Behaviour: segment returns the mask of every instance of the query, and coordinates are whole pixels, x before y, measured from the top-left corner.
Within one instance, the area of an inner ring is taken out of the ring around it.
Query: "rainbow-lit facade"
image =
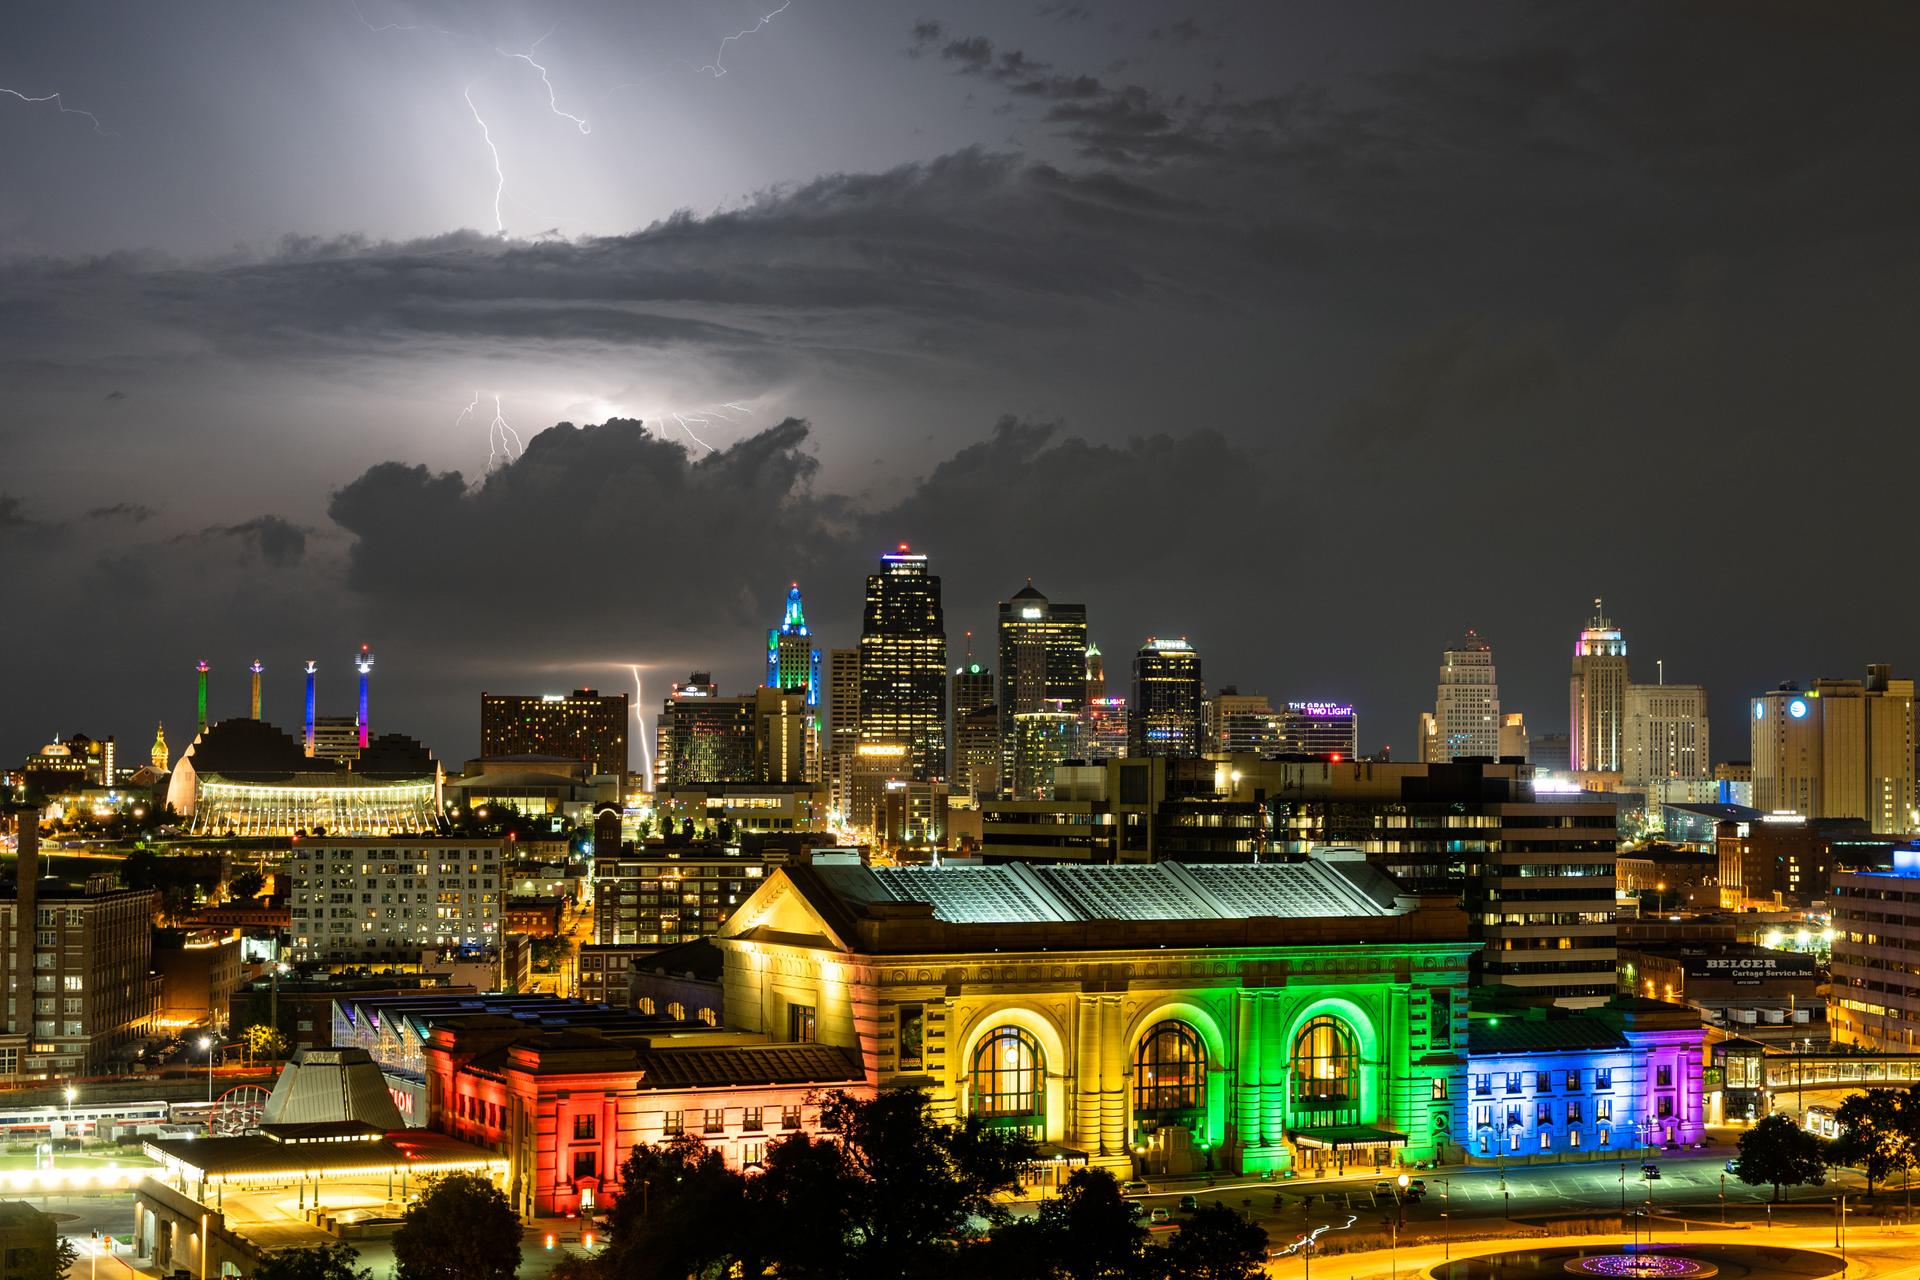
[[[924,1087],[942,1114],[1018,1129],[1064,1154],[1044,1181],[1082,1160],[1122,1175],[1338,1171],[1419,1161],[1580,1160],[1700,1140],[1702,1032],[1694,1011],[1650,1001],[1469,1019],[1469,961],[1477,949],[1454,895],[1417,896],[1360,859],[1319,853],[1296,863],[875,867],[811,865],[781,868],[739,908],[715,939],[725,953],[723,1001],[730,1023],[780,1039],[810,1038],[859,1054],[870,1085]],[[1497,1080],[1494,1099],[1475,1098],[1483,1080]],[[1519,1128],[1508,1125],[1507,1104],[1521,1107]],[[1489,1100],[1485,1139],[1473,1125]]]

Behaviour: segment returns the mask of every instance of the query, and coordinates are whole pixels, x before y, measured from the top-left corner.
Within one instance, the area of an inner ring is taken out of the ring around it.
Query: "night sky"
[[[374,729],[414,733],[454,765],[478,748],[478,692],[646,687],[649,704],[694,666],[750,688],[789,580],[800,580],[822,647],[853,642],[865,574],[882,548],[910,541],[943,577],[953,653],[1028,576],[1054,599],[1083,600],[1114,674],[1148,633],[1189,635],[1213,685],[1358,704],[1364,746],[1410,755],[1443,648],[1471,625],[1493,641],[1504,701],[1538,733],[1565,731],[1567,658],[1595,594],[1626,631],[1638,679],[1703,680],[1713,696],[1715,758],[1745,757],[1744,696],[1787,679],[1920,669],[1912,548],[1920,333],[1920,10],[1867,4],[928,3],[846,0],[518,3],[77,1],[0,6],[0,90],[0,122],[0,556],[6,600],[0,758],[11,762],[57,733],[115,734],[137,756],[162,718],[177,752],[191,736],[194,660],[212,662],[215,717],[245,713],[245,663],[267,662],[268,719],[298,723],[301,661],[320,660],[322,714],[350,713],[350,650],[375,646]]]

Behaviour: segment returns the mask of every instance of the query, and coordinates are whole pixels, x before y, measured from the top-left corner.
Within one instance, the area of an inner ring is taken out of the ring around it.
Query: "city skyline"
[[[1893,541],[1916,445],[1897,422],[1914,325],[1895,282],[1915,256],[1906,124],[1920,112],[1898,11],[1749,9],[1734,23],[1701,8],[1484,4],[1466,21],[1440,10],[1221,5],[979,6],[909,13],[873,0],[643,12],[610,1],[469,5],[413,0],[268,7],[217,0],[161,8],[97,1],[0,13],[0,146],[17,178],[0,202],[0,366],[9,387],[0,551],[18,600],[99,605],[0,638],[17,683],[0,749],[25,752],[57,733],[184,734],[177,672],[207,656],[222,700],[255,656],[282,722],[299,661],[369,641],[380,651],[378,717],[459,757],[471,742],[470,695],[481,688],[627,688],[634,663],[659,687],[698,666],[743,689],[779,589],[799,579],[821,647],[850,643],[873,548],[907,541],[940,557],[954,628],[990,635],[992,607],[1027,579],[1089,608],[1096,636],[1117,656],[1151,635],[1191,635],[1215,683],[1358,706],[1370,748],[1409,753],[1438,649],[1471,626],[1500,649],[1502,701],[1554,731],[1581,599],[1604,596],[1647,660],[1707,685],[1717,721],[1778,681],[1920,667],[1904,646],[1920,618],[1859,547]],[[1806,519],[1760,554],[1750,495],[1779,491],[1815,424],[1849,484],[1849,524]],[[1765,649],[1722,645],[1725,617],[1766,612]],[[1843,622],[1788,603],[1783,581],[1851,602]],[[1708,549],[1675,536],[1707,521]]]

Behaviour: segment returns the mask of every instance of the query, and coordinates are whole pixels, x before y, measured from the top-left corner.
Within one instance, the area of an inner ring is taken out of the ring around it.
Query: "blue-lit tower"
[[[369,743],[369,679],[374,660],[369,647],[363,644],[353,660],[355,668],[359,674],[359,695],[357,723],[359,748],[365,750]]]
[[[304,742],[305,754],[310,758],[315,754],[316,726],[316,662],[310,659],[306,663]]]
[[[805,619],[800,588],[794,582],[787,595],[783,623],[768,631],[766,686],[779,689],[805,688],[806,705],[817,712],[820,689],[820,651],[812,643],[810,630]]]

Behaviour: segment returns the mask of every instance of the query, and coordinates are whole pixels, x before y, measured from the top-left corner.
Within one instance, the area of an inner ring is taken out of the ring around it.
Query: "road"
[[[1252,1215],[1276,1238],[1290,1238],[1305,1224],[1348,1213],[1373,1226],[1390,1219],[1409,1232],[1484,1232],[1491,1221],[1617,1214],[1647,1205],[1649,1185],[1641,1176],[1642,1157],[1635,1155],[1623,1164],[1619,1161],[1586,1164],[1407,1171],[1426,1183],[1427,1195],[1400,1208],[1389,1197],[1375,1202],[1374,1186],[1395,1171],[1299,1181],[1224,1180],[1209,1188],[1204,1179],[1150,1180],[1150,1193],[1139,1198],[1150,1207],[1176,1208],[1180,1196],[1193,1195],[1203,1203],[1218,1201]],[[1748,1187],[1723,1171],[1730,1148],[1676,1158],[1664,1153],[1654,1158],[1661,1177],[1652,1183],[1653,1213],[1704,1222],[1719,1221],[1723,1208],[1729,1221],[1794,1223],[1832,1218],[1832,1198],[1841,1191],[1856,1197],[1865,1186],[1851,1171],[1832,1172],[1825,1187],[1791,1189],[1784,1204],[1770,1207],[1771,1188]],[[1882,1192],[1873,1212],[1905,1204],[1902,1192]],[[1038,1203],[1030,1199],[1014,1206],[1016,1215],[1035,1212]]]

